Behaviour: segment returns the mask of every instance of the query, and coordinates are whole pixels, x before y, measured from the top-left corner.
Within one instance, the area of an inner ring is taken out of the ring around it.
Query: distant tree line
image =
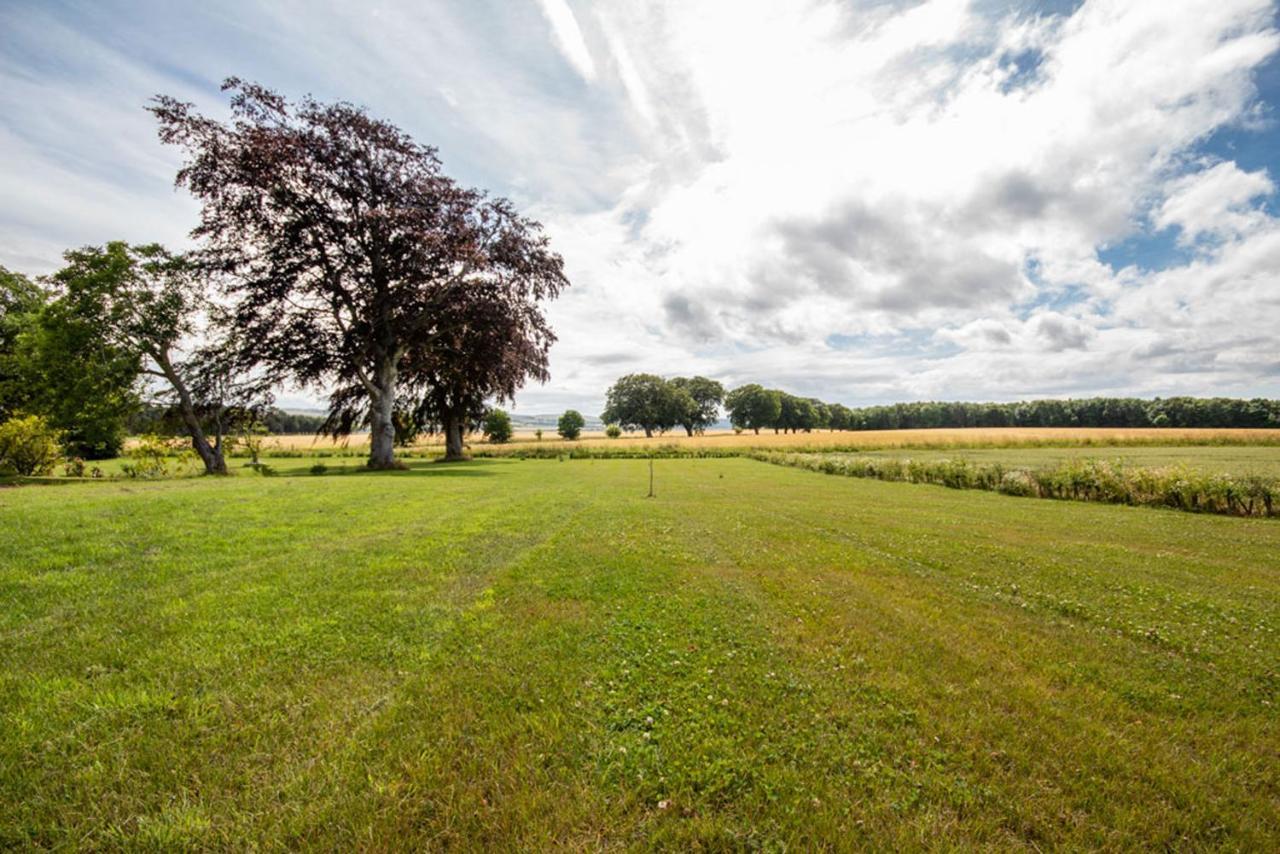
[[[254,412],[254,421],[267,433],[275,435],[316,435],[321,432],[326,420],[326,415],[291,413],[273,406],[268,406]],[[170,435],[183,432],[184,427],[173,407],[150,403],[142,403],[134,413],[127,418],[125,426],[130,435],[154,434],[161,435]]]
[[[876,430],[979,427],[1169,427],[1280,428],[1280,400],[1178,397],[1149,400],[1130,398],[1095,398],[1029,401],[1010,403],[919,402],[857,408],[799,396],[751,383],[726,392],[720,383],[703,377],[666,379],[652,374],[630,374],[619,379],[607,392],[603,422],[629,430],[643,430],[648,437],[681,426],[692,436],[717,423],[722,406],[732,426],[740,430],[787,432],[810,432],[814,430]]]
[[[850,429],[864,430],[957,427],[1081,427],[1280,428],[1280,400],[1176,397],[1151,399],[1097,397],[1059,400],[1037,400],[1009,403],[919,402],[850,409]]]

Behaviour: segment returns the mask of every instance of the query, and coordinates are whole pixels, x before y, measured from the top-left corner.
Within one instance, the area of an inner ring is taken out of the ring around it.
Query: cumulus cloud
[[[1156,213],[1154,223],[1158,228],[1175,227],[1180,229],[1179,242],[1190,246],[1203,236],[1225,239],[1241,236],[1265,226],[1271,219],[1267,212],[1252,204],[1260,197],[1272,194],[1276,188],[1264,170],[1245,172],[1233,162],[1222,162],[1208,168],[1170,181],[1165,187],[1166,197]]]
[[[1035,332],[1045,343],[1049,350],[1060,351],[1084,348],[1091,337],[1092,331],[1080,321],[1055,312],[1045,312],[1035,318]]]
[[[1189,242],[1213,235],[1219,254],[1194,270],[1197,276],[1248,250],[1233,243],[1261,237],[1273,220],[1258,200],[1273,191],[1268,176],[1227,163],[1208,166],[1191,154],[1215,130],[1248,120],[1257,111],[1252,73],[1278,47],[1268,2],[1087,2],[1071,15],[988,17],[967,3],[937,2],[871,9],[823,4],[772,4],[769,11],[745,16],[735,5],[663,6],[661,26],[679,36],[658,41],[665,57],[675,42],[686,71],[669,111],[696,110],[704,130],[709,157],[686,175],[651,169],[632,190],[650,206],[630,265],[617,271],[663,306],[668,339],[692,347],[714,341],[730,359],[743,341],[775,353],[838,334],[862,342],[924,333],[891,357],[901,370],[890,396],[953,395],[968,387],[981,396],[1169,389],[1164,361],[1144,358],[1135,342],[1153,325],[1205,322],[1196,310],[1229,290],[1249,293],[1268,323],[1280,322],[1263,291],[1273,275],[1264,268],[1223,281],[1218,296],[1198,291],[1177,311],[1129,311],[1157,291],[1182,268],[1117,269],[1099,259],[1105,247],[1175,224]],[[1217,357],[1216,369],[1176,388],[1205,393],[1220,387],[1250,387],[1250,370]],[[657,162],[687,155],[686,138],[671,135],[655,149]],[[833,393],[863,398],[879,393],[833,376]],[[1223,351],[1253,337],[1221,326],[1213,330]],[[840,353],[851,376],[872,354],[849,347]],[[646,88],[655,103],[664,103],[661,79]],[[920,340],[953,347],[941,355]],[[1071,309],[1046,310],[1066,299]]]
[[[514,199],[545,223],[575,285],[550,310],[560,340],[552,354],[552,383],[520,394],[520,409],[600,408],[604,389],[620,372],[703,373],[734,382],[759,381],[849,403],[924,397],[1008,398],[1052,394],[1280,393],[1274,330],[1280,326],[1280,230],[1267,204],[1276,191],[1269,171],[1203,149],[1206,140],[1227,129],[1272,136],[1254,77],[1280,46],[1269,0],[1090,0],[1049,15],[1039,3],[913,2],[666,0],[653,3],[542,1],[501,6],[502,15],[464,3],[383,4],[372,14],[340,3],[269,7],[242,5],[181,16],[159,5],[128,26],[88,5],[67,13],[33,3],[16,11],[0,64],[0,149],[12,165],[0,177],[11,204],[0,240],[0,262],[41,272],[56,263],[56,247],[126,236],[180,240],[192,206],[169,189],[174,156],[155,145],[141,103],[160,90],[216,106],[215,82],[228,72],[257,78],[288,91],[357,100],[439,148],[451,173]],[[1151,244],[1136,263],[1115,247]]]

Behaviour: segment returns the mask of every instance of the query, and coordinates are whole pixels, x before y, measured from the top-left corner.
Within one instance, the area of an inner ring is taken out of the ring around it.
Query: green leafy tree
[[[677,399],[678,411],[677,423],[684,427],[689,436],[702,432],[715,424],[719,417],[719,410],[724,400],[725,390],[719,382],[700,376],[689,378],[678,377],[669,381],[670,386],[678,393],[685,393]]]
[[[982,427],[1161,427],[1268,428],[1280,425],[1280,401],[1263,399],[1242,399],[1177,397],[1149,400],[1130,398],[1096,398],[1024,401],[1012,403],[982,403],[925,401],[859,408],[850,411],[850,429],[896,429]]]
[[[831,415],[829,406],[820,400],[815,398],[810,398],[808,401],[812,408],[814,416],[813,418],[812,429],[824,429],[829,426]]]
[[[35,322],[20,339],[18,352],[29,394],[29,410],[45,414],[61,433],[64,445],[70,454],[89,459],[102,459],[117,456],[122,448],[129,418],[140,406],[140,360],[135,352],[104,339],[101,322],[80,317],[61,300],[56,300],[41,311]]]
[[[44,290],[24,276],[0,266],[0,421],[27,407],[31,387],[22,358],[18,354],[19,343],[23,335],[33,326],[48,297]]]
[[[838,403],[828,405],[829,416],[827,425],[832,432],[837,430],[842,431],[851,429],[851,412],[848,407]]]
[[[558,421],[558,432],[561,437],[567,440],[574,440],[578,439],[585,424],[585,419],[578,411],[570,409],[564,412],[560,417]]]
[[[810,400],[802,398],[783,392],[778,392],[781,406],[778,419],[772,426],[785,432],[811,431],[817,423],[817,413],[813,404]]]
[[[51,290],[40,287],[20,275],[0,270],[0,416],[21,411],[45,415],[60,435],[69,455],[88,458],[114,457],[122,447],[127,419],[138,409],[139,362],[135,353],[107,342],[98,319],[81,317]]]
[[[99,246],[65,252],[66,266],[53,277],[62,290],[49,309],[66,318],[65,328],[91,327],[104,346],[135,358],[143,374],[157,384],[159,396],[173,405],[207,474],[226,474],[224,439],[237,420],[266,397],[261,381],[248,381],[238,376],[233,365],[223,358],[230,345],[217,341],[195,349],[188,344],[191,339],[210,336],[214,329],[200,320],[218,312],[206,298],[203,279],[184,256],[172,254],[157,244],[134,246],[118,241]]]
[[[490,442],[496,444],[504,443],[510,440],[513,434],[513,429],[509,415],[504,410],[495,408],[489,411],[485,416],[483,422],[483,432]]]
[[[617,424],[626,429],[642,429],[647,437],[652,437],[655,431],[664,432],[678,423],[682,410],[689,404],[682,400],[675,389],[661,377],[653,374],[636,373],[621,377],[607,392],[605,410],[601,417],[604,422]]]
[[[779,392],[765,389],[757,384],[748,384],[733,390],[726,395],[725,404],[732,426],[743,429],[752,429],[757,435],[761,428],[775,426],[781,414],[781,397]]]

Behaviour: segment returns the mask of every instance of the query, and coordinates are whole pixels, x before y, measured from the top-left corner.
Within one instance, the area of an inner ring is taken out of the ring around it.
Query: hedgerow
[[[1097,459],[1078,459],[1036,469],[960,459],[923,460],[772,452],[754,452],[751,457],[759,461],[825,473],[890,481],[936,484],[953,488],[995,491],[1010,495],[1172,508],[1185,511],[1264,517],[1280,515],[1280,479],[1258,475],[1242,475],[1203,471],[1186,466],[1144,467]]]

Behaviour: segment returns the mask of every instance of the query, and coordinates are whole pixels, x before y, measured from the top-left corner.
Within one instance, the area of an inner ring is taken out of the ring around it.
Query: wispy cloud
[[[0,217],[0,263],[39,272],[52,268],[62,247],[118,237],[182,242],[195,208],[171,187],[176,155],[159,147],[142,105],[155,92],[169,92],[221,111],[216,82],[232,73],[299,94],[359,101],[440,150],[448,169],[463,180],[512,197],[546,224],[575,284],[552,310],[558,336],[551,384],[521,393],[521,410],[599,409],[605,387],[620,371],[701,372],[733,382],[756,380],[848,402],[925,397],[1010,397],[1094,392],[1280,394],[1274,331],[1280,324],[1280,224],[1273,211],[1280,147],[1272,118],[1279,92],[1257,89],[1258,74],[1280,47],[1269,0],[1091,0],[1078,4],[786,0],[762,4],[694,0],[507,3],[380,4],[372,11],[341,3],[230,4],[179,12],[166,4],[10,4],[0,42],[0,191],[10,203]],[[1259,160],[1212,143],[1224,134],[1271,143],[1239,146],[1274,153]]]
[[[575,16],[566,0],[538,0],[539,5],[551,26],[555,41],[565,58],[585,80],[590,81],[596,77],[595,65]]]

